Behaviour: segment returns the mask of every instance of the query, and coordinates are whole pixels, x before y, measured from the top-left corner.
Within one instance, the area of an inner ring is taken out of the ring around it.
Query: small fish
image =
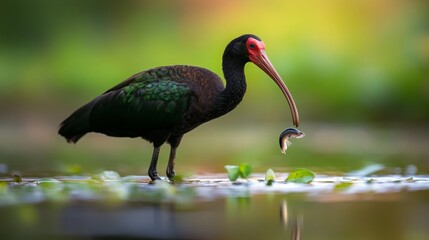
[[[284,155],[285,154],[288,147],[291,143],[288,139],[291,137],[300,138],[304,137],[305,135],[304,133],[299,130],[295,128],[286,128],[280,135],[279,140],[281,151]]]

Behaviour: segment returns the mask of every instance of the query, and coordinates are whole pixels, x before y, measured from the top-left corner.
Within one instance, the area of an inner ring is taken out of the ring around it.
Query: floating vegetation
[[[239,165],[239,167],[240,177],[246,179],[249,177],[252,171],[252,169],[251,165],[246,163],[243,163]]]
[[[337,191],[343,191],[347,189],[353,185],[353,182],[339,182],[341,183],[337,183],[334,187],[334,190]]]
[[[300,183],[304,183],[308,184],[308,183],[312,182],[315,177],[315,175],[312,171],[305,169],[301,168],[301,169],[294,170],[294,171],[290,173],[286,179],[287,182]]]
[[[77,200],[94,201],[102,200],[109,202],[133,201],[154,202],[183,202],[192,201],[195,195],[194,189],[188,186],[175,185],[162,181],[157,181],[153,184],[148,184],[140,181],[143,177],[133,176],[129,176],[122,178],[117,172],[111,171],[104,171],[91,177],[82,176],[78,177],[42,178],[34,180],[29,180],[18,178],[16,174],[12,180],[0,181],[0,206],[3,205],[25,203],[34,203],[44,201],[53,201],[57,202]]]
[[[21,183],[22,181],[22,179],[19,175],[15,174],[13,178],[13,182],[17,183]]]
[[[227,172],[229,180],[232,181],[236,181],[240,175],[240,171],[238,166],[234,165],[226,165],[225,168]]]
[[[272,169],[268,169],[266,173],[265,174],[265,178],[266,184],[267,186],[271,186],[272,184],[275,180],[275,174],[273,170]]]
[[[227,172],[229,180],[231,181],[235,181],[240,177],[244,179],[247,179],[250,175],[252,171],[252,169],[251,165],[246,163],[243,163],[238,166],[236,165],[226,165],[225,168]]]
[[[121,178],[119,174],[117,172],[113,171],[103,171],[102,173],[92,176],[92,179],[99,181],[117,181],[121,180]]]
[[[384,165],[380,164],[370,164],[358,170],[352,171],[347,174],[349,176],[361,177],[370,176],[384,169],[385,167]]]
[[[20,180],[15,176],[8,178],[0,179],[0,206],[15,204],[47,202],[93,201],[111,204],[134,202],[159,203],[175,203],[186,204],[205,199],[224,198],[242,196],[250,196],[254,194],[271,192],[287,194],[287,193],[302,192],[314,194],[330,193],[341,194],[372,193],[370,194],[393,192],[423,190],[429,189],[429,176],[425,175],[403,176],[398,175],[384,176],[360,177],[326,176],[321,175],[316,177],[312,171],[305,169],[298,169],[290,173],[285,180],[274,185],[275,175],[273,170],[269,169],[264,173],[251,173],[251,167],[247,163],[239,166],[231,165],[225,167],[228,173],[229,180],[224,178],[224,174],[214,174],[205,176],[181,177],[173,184],[168,181],[157,181],[151,182],[148,176],[121,176],[115,171],[104,171],[92,176],[71,176],[47,178],[20,178]],[[241,176],[245,177],[247,181],[236,184],[230,184]],[[291,182],[305,184],[287,184]]]

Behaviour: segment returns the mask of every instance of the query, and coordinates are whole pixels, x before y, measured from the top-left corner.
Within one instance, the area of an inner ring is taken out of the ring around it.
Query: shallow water
[[[109,178],[100,179],[86,176],[57,177],[50,179],[23,179],[22,183],[7,182],[13,179],[3,179],[0,199],[1,233],[11,239],[392,239],[428,239],[429,233],[429,175],[405,176],[397,175],[362,177],[327,176],[319,175],[309,184],[284,183],[286,174],[278,174],[273,186],[267,186],[264,180],[264,174],[253,174],[251,178],[233,183],[228,180],[225,174],[217,174],[194,176],[185,179],[183,183],[173,185],[163,181],[151,185],[146,176],[133,176],[119,177],[111,174]]]
[[[67,144],[52,131],[52,124],[30,127],[33,131],[12,132],[0,136],[0,239],[261,239],[365,239],[412,240],[429,239],[429,153],[428,128],[355,127],[305,124],[306,137],[295,141],[285,155],[281,154],[278,144],[278,134],[285,125],[267,125],[237,126],[226,128],[202,128],[196,132],[191,132],[182,143],[177,159],[177,172],[188,176],[183,183],[173,185],[166,182],[151,184],[147,176],[126,175],[146,173],[152,147],[135,139],[116,139],[94,134],[74,146]],[[263,173],[253,173],[248,180],[241,179],[235,183],[229,182],[223,165],[251,163],[254,172],[264,172],[271,167],[276,173],[276,180],[272,186],[266,186]],[[284,183],[290,170],[304,167],[318,174],[311,184]],[[165,166],[169,148],[164,148],[161,153],[159,165],[160,172]],[[14,182],[13,174],[23,176],[22,183]],[[118,173],[101,169],[113,169],[126,176],[121,177]]]

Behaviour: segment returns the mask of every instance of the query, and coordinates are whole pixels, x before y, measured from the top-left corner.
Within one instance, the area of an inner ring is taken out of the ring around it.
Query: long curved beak
[[[292,96],[290,92],[277,72],[271,63],[265,52],[265,50],[261,49],[258,51],[256,51],[249,55],[250,60],[271,77],[281,90],[285,97],[289,105],[291,112],[293,123],[297,128],[299,124],[299,116],[297,108]]]

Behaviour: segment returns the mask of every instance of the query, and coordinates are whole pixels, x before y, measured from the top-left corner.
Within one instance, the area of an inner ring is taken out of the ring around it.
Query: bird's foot
[[[158,174],[156,170],[154,171],[149,171],[148,174],[152,181],[158,180],[162,180],[161,179]]]
[[[168,178],[170,181],[174,181],[175,176],[176,176],[175,170],[173,169],[167,169],[166,173]]]

